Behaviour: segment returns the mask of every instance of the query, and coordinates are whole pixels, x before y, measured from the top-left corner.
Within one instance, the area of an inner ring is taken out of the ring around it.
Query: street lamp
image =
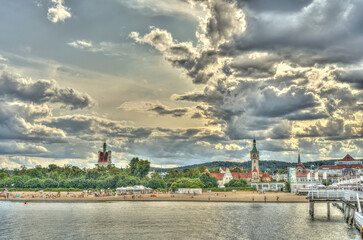
[[[313,178],[312,177],[314,165],[311,165],[311,171],[310,169],[311,175],[310,177],[311,179],[312,193],[312,200],[313,198],[313,187],[312,180]]]

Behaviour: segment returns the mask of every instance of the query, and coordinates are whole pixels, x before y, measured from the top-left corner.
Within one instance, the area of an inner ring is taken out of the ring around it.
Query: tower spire
[[[253,143],[253,148],[251,152],[253,153],[257,153],[256,141],[254,138]]]
[[[103,154],[105,157],[106,149],[106,143],[104,143],[103,146]]]
[[[298,164],[302,163],[301,162],[300,155],[300,150],[298,153]]]

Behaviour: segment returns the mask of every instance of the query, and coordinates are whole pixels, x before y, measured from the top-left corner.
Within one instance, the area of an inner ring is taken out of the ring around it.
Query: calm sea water
[[[67,203],[31,202],[26,205],[22,203],[1,201],[0,206],[0,239],[151,239],[285,239],[361,239],[358,231],[344,222],[341,211],[332,206],[331,219],[326,218],[326,204],[317,204],[315,208],[316,219],[311,220],[308,215],[308,203],[277,204],[273,203],[239,203],[187,202],[109,202],[87,203]]]

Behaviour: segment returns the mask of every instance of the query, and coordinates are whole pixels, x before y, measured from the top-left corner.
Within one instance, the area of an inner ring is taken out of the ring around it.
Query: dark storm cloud
[[[158,105],[148,110],[150,111],[158,113],[160,115],[170,115],[174,117],[181,117],[185,115],[188,111],[189,110],[184,108],[168,109],[161,105]]]
[[[238,0],[239,5],[242,7],[246,7],[256,12],[279,12],[283,13],[290,12],[294,12],[299,11],[304,7],[308,6],[313,0],[297,0],[293,1],[289,0],[276,0],[272,1],[268,0]]]
[[[363,138],[363,128],[362,124],[356,123],[346,123],[344,119],[340,118],[338,119],[331,119],[326,122],[318,121],[315,124],[305,128],[302,134],[298,134],[299,137],[324,137],[328,140],[333,140],[337,141],[358,138]]]
[[[44,147],[38,146],[32,144],[28,144],[12,142],[0,142],[0,155],[9,154],[31,155],[34,155],[46,153],[48,151]]]
[[[35,81],[21,77],[17,75],[8,73],[3,71],[0,77],[0,98],[7,99],[17,99],[17,100],[35,103],[61,103],[64,107],[68,107],[73,110],[78,109],[87,108],[93,106],[94,102],[90,96],[85,93],[81,93],[71,88],[61,88],[57,85],[55,81],[47,80],[39,80]]]
[[[247,29],[243,34],[221,47],[222,51],[233,53],[237,51],[245,52],[258,51],[266,51],[275,53],[285,59],[306,66],[311,66],[317,63],[323,64],[332,63],[338,63],[349,64],[354,63],[362,59],[362,51],[359,46],[363,38],[363,33],[359,26],[362,19],[361,12],[363,8],[363,4],[361,1],[315,0],[302,8],[298,7],[299,11],[290,12],[282,14],[276,13],[269,13],[246,10]],[[294,5],[293,1],[289,5]]]
[[[363,69],[359,69],[359,70],[336,71],[336,79],[341,82],[346,83],[350,83],[354,88],[363,90]]]
[[[59,129],[48,127],[44,125],[37,123],[36,119],[47,117],[51,115],[50,109],[47,106],[43,105],[38,106],[33,104],[20,103],[20,102],[11,103],[0,101],[0,139],[6,139],[27,141],[48,142],[64,142],[65,133]]]
[[[106,137],[109,138],[126,138],[129,140],[137,139],[146,138],[152,133],[152,129],[144,128],[138,128],[126,126],[124,122],[114,121],[107,119],[95,116],[79,115],[71,115],[56,117],[49,118],[42,120],[42,124],[59,129],[61,129],[69,135],[73,136],[77,136],[84,139],[96,139],[101,140]]]

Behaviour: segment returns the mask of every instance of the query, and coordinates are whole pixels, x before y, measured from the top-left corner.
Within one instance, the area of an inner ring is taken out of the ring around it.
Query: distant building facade
[[[107,146],[105,142],[103,145],[103,151],[99,151],[98,154],[98,166],[102,167],[106,167],[112,164],[111,157],[111,150],[107,151]]]
[[[343,159],[335,162],[335,165],[326,165],[320,166],[318,170],[319,174],[319,178],[320,178],[327,181],[331,183],[333,183],[337,182],[341,180],[346,180],[354,178],[359,177],[362,175],[363,171],[363,166],[362,161],[356,160],[348,154],[343,158]]]
[[[256,145],[256,141],[254,138],[253,143],[253,147],[251,151],[250,152],[251,164],[251,168],[250,172],[247,173],[231,172],[231,169],[227,168],[220,168],[220,173],[211,173],[206,169],[203,173],[208,173],[216,178],[220,187],[225,185],[227,183],[233,179],[238,179],[236,180],[242,179],[246,180],[248,182],[269,182],[271,181],[271,177],[267,172],[263,173],[259,168],[259,152],[257,149]]]

